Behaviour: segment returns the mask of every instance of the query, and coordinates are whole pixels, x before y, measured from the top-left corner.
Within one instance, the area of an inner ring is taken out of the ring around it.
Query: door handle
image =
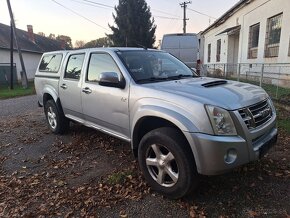
[[[63,89],[67,89],[67,85],[66,84],[62,84],[60,87]]]
[[[90,88],[86,87],[87,88],[83,88],[82,91],[83,92],[87,94],[93,93],[92,92],[92,90]]]

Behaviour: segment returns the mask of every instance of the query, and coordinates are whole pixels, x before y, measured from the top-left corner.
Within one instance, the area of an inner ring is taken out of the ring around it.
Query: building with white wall
[[[29,30],[25,31],[19,29],[15,29],[18,37],[18,43],[21,49],[25,67],[28,80],[33,80],[38,64],[43,53],[45,52],[65,49],[65,43],[59,42],[59,41],[42,36],[33,33],[33,29],[31,25],[27,25],[28,29]],[[0,23],[0,68],[9,66],[10,62],[10,43],[11,39],[10,34],[10,26]],[[17,79],[21,80],[20,70],[22,70],[19,57],[17,50],[16,44],[14,39],[14,48],[13,57],[15,65],[16,65]],[[10,75],[10,71],[4,70],[0,70],[0,83],[5,82]]]
[[[241,0],[206,29],[202,32],[203,48],[203,64],[217,64],[221,63],[232,64],[239,64],[243,63],[248,64],[254,64],[258,63],[265,64],[283,64],[290,63],[290,0]]]

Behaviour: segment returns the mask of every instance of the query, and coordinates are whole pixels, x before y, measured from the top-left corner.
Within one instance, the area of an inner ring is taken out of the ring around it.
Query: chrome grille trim
[[[272,118],[273,114],[272,108],[268,102],[268,99],[267,99],[258,103],[245,108],[240,109],[238,110],[241,117],[246,125],[248,129],[254,129],[266,123]]]

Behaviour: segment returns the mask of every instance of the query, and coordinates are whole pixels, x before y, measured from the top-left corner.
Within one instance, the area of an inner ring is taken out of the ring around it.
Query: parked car
[[[170,53],[182,61],[188,66],[193,68],[197,68],[197,62],[199,58],[199,44],[197,35],[193,33],[177,33],[175,34],[165,34],[163,37],[161,45],[161,49]]]
[[[138,159],[140,167],[148,183],[155,190],[170,198],[180,198],[191,192],[196,186],[200,174],[207,175],[215,175],[223,173],[242,165],[258,159],[275,143],[277,138],[276,117],[275,109],[271,100],[267,93],[260,87],[244,83],[197,76],[190,68],[173,56],[164,51],[133,48],[95,48],[90,49],[67,51],[58,51],[43,54],[42,58],[35,76],[35,85],[39,105],[44,107],[44,111],[50,130],[57,134],[63,133],[69,126],[70,120],[75,121],[131,143],[133,153]]]

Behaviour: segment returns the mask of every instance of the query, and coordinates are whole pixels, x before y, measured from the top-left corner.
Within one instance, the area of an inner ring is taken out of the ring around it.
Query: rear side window
[[[118,67],[111,56],[109,54],[99,53],[100,54],[94,53],[96,54],[91,54],[88,70],[87,79],[87,81],[94,82],[98,82],[99,80],[100,74],[104,72],[115,72],[119,74],[120,74],[120,71]]]
[[[72,79],[79,80],[81,73],[81,71],[85,54],[74,54],[69,57],[67,65],[65,71],[64,78],[68,79]]]
[[[62,58],[62,54],[50,54],[48,55],[44,55],[40,63],[39,70],[39,71],[46,72],[57,73],[60,67],[61,62]]]

